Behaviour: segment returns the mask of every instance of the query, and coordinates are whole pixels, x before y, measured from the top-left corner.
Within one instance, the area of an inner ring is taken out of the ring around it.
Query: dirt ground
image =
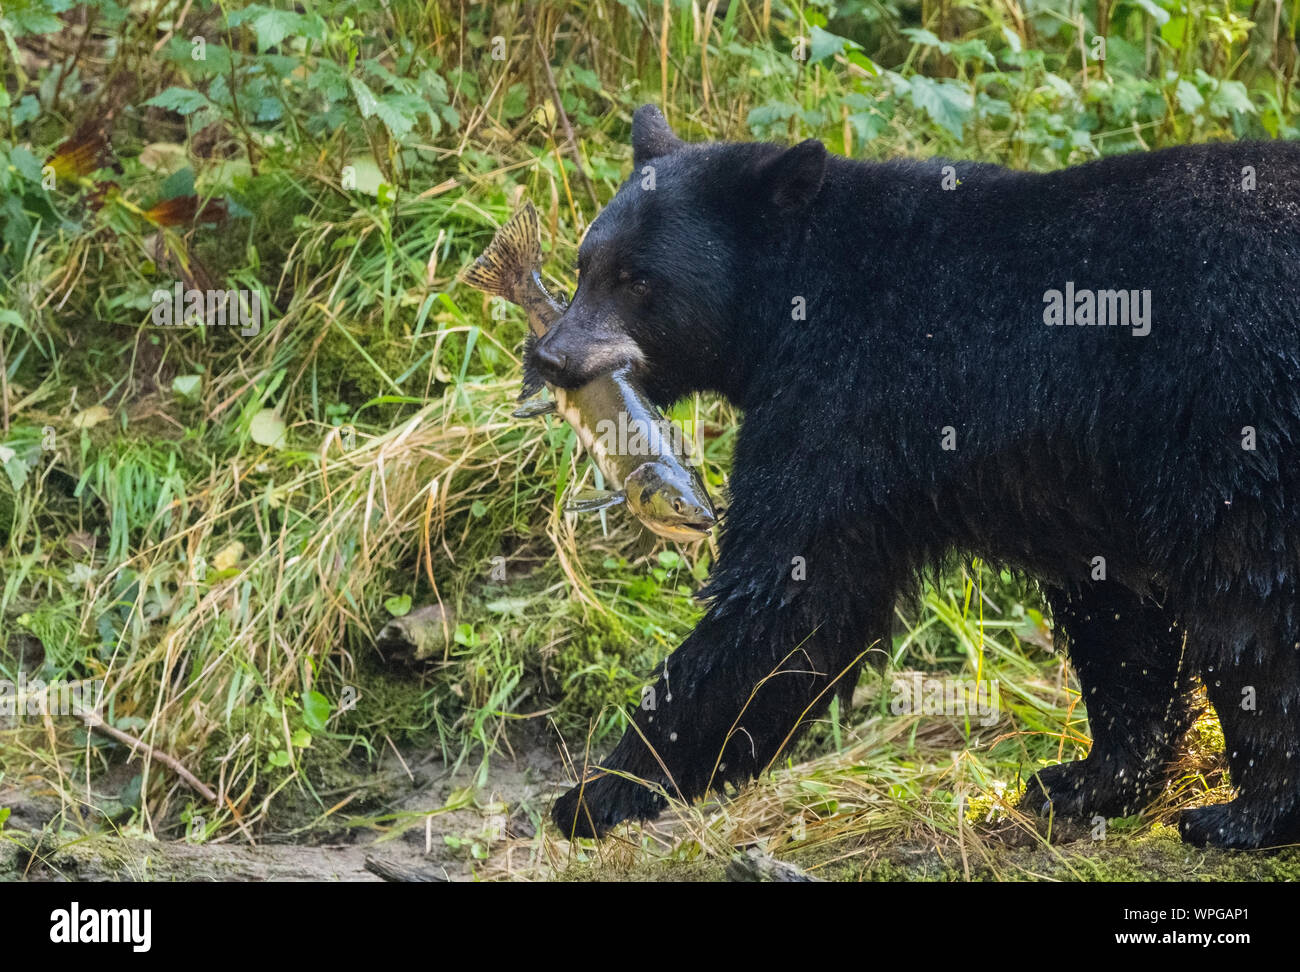
[[[638,835],[622,834],[599,845],[575,846],[539,829],[552,801],[569,783],[553,742],[525,737],[512,740],[511,754],[492,757],[485,785],[475,786],[478,766],[450,767],[428,753],[412,750],[391,754],[349,782],[339,779],[327,797],[346,805],[334,813],[322,813],[319,802],[289,793],[270,815],[280,829],[251,836],[238,831],[207,842],[155,839],[137,828],[116,831],[88,823],[87,806],[101,806],[111,798],[99,793],[81,794],[82,807],[28,782],[0,786],[0,807],[12,811],[0,834],[0,881],[377,881],[461,882],[481,880],[717,881],[722,880],[946,881],[1046,880],[1051,881],[1300,881],[1300,848],[1245,853],[1202,850],[1183,845],[1172,827],[1162,826],[1141,837],[1122,836],[1100,843],[1064,831],[1052,845],[1003,831],[980,834],[965,845],[879,833],[792,849],[780,863],[756,850],[755,834],[747,845],[730,848],[725,841],[708,853],[691,837],[707,810],[690,822],[670,815]]]
[[[114,833],[88,826],[52,792],[28,784],[0,786],[0,807],[12,810],[0,835],[0,880],[103,881],[125,880],[310,881],[472,881],[488,864],[509,870],[511,857],[534,833],[548,802],[565,784],[559,758],[535,743],[491,760],[488,786],[473,788],[477,765],[454,769],[426,753],[408,752],[382,760],[370,776],[357,778],[354,786],[364,813],[345,817],[346,810],[321,822],[319,807],[295,809],[292,801],[273,817],[283,830],[250,838],[240,832],[212,841],[158,840],[136,830]]]

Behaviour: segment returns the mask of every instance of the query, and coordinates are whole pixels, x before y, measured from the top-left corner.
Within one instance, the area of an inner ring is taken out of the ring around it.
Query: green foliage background
[[[565,520],[556,498],[593,474],[567,427],[510,420],[524,325],[518,310],[491,305],[453,279],[523,196],[544,212],[550,283],[571,289],[576,241],[628,171],[631,110],[652,100],[686,139],[823,139],[832,150],[862,159],[943,154],[1041,170],[1190,140],[1295,137],[1297,1],[1117,0],[761,2],[385,3],[220,4],[204,0],[6,0],[0,14],[0,675],[105,679],[107,721],[219,783],[221,804],[206,809],[209,830],[266,824],[286,792],[323,806],[333,767],[367,764],[387,739],[418,741],[488,770],[506,727],[520,722],[546,739],[606,743],[653,666],[689,630],[712,551],[658,548],[645,557],[626,521]],[[999,677],[1013,729],[976,775],[1013,782],[1040,762],[1086,752],[1086,730],[1029,588],[972,564],[936,580],[891,647],[896,666]],[[10,776],[32,773],[67,792],[76,777],[127,765],[124,745],[57,720],[0,736],[0,767]],[[153,325],[151,295],[180,279],[256,292],[268,311],[260,333]],[[202,801],[154,763],[97,812],[163,830],[182,826]],[[425,665],[384,664],[373,635],[406,600],[448,608],[442,647]],[[679,405],[703,445],[712,488],[723,491],[736,416],[721,402]],[[89,128],[106,134],[112,153],[95,172],[50,183],[46,163],[66,139]],[[152,207],[188,195],[222,204],[226,218],[159,225]],[[845,746],[838,720],[815,743]]]

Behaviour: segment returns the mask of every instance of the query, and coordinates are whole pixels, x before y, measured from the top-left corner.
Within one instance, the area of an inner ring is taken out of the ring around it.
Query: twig
[[[668,68],[669,50],[670,4],[669,0],[663,0],[662,13],[662,30],[660,38],[661,97],[661,103],[662,109],[666,110],[668,106]]]
[[[50,108],[56,110],[63,85],[70,70],[69,65],[75,65],[81,58],[98,16],[99,10],[90,7],[86,14],[86,24],[78,44],[71,58],[63,62],[60,66],[60,71],[50,103]]]
[[[86,711],[80,713],[88,727],[99,731],[135,749],[143,749],[149,754],[150,758],[162,763],[171,769],[196,791],[208,801],[214,803],[218,802],[216,793],[209,787],[200,781],[172,756],[119,729],[108,724],[94,712]]]
[[[152,50],[155,53],[159,52],[167,43],[181,28],[192,6],[193,0],[186,0],[185,5],[166,33],[157,41]]]
[[[9,431],[10,424],[9,411],[7,377],[7,368],[4,345],[4,335],[0,330],[0,432],[7,436]]]
[[[593,207],[599,207],[599,201],[593,185],[585,172],[572,127],[563,106],[553,73],[544,49],[539,39],[536,43],[541,57],[550,92],[565,134],[565,139],[580,177],[591,199]]]

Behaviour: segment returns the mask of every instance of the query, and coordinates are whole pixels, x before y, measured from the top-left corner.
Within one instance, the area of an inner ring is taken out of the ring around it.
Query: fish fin
[[[565,513],[583,513],[594,512],[614,506],[624,502],[626,496],[622,491],[614,492],[606,490],[586,490],[576,495],[564,508]]]
[[[490,295],[510,297],[521,278],[541,264],[540,225],[537,213],[531,202],[527,201],[500,227],[487,247],[459,276],[462,281]]]
[[[511,413],[512,417],[519,419],[527,419],[551,414],[557,410],[557,403],[553,400],[530,399]]]
[[[533,361],[532,350],[538,339],[531,332],[526,336],[523,356],[523,383],[519,398],[522,403],[540,393],[545,384],[544,380],[537,371]]]

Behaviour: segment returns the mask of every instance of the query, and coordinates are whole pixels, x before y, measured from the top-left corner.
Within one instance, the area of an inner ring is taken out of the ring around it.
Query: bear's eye
[[[649,291],[649,285],[644,281],[633,281],[629,286],[630,291],[634,296],[643,297],[647,295]]]

